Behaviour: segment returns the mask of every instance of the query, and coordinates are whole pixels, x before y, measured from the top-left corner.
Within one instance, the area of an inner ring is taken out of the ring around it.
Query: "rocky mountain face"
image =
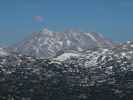
[[[107,100],[132,100],[133,98],[133,42],[128,42],[118,46],[114,48],[99,48],[91,49],[83,51],[69,51],[62,53],[62,54],[49,59],[43,59],[39,58],[15,53],[11,53],[8,55],[0,56],[0,99],[3,100]]]
[[[33,35],[21,42],[16,45],[16,51],[23,54],[28,55],[29,55],[46,58],[55,56],[58,52],[65,50],[73,50],[80,51],[85,50],[90,48],[101,47],[113,47],[113,43],[110,41],[106,39],[100,34],[92,32],[93,33],[83,32],[70,31],[64,32],[54,32],[47,29],[43,29],[41,32],[32,34]]]

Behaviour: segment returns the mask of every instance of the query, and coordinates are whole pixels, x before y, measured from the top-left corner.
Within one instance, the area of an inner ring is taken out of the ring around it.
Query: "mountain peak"
[[[42,31],[43,32],[52,32],[47,28],[43,28]]]
[[[40,33],[46,35],[51,35],[53,32],[47,28],[45,28],[41,30]]]
[[[112,47],[112,43],[108,40],[102,36],[97,33],[93,32],[94,33],[84,32],[74,31],[60,32],[54,32],[46,28],[45,28],[40,32],[32,35],[32,37],[24,41],[17,46],[17,50],[22,53],[29,55],[36,56],[41,56],[46,57],[46,58],[51,56],[55,56],[57,52],[64,50],[73,50],[80,51],[92,48],[99,47]]]

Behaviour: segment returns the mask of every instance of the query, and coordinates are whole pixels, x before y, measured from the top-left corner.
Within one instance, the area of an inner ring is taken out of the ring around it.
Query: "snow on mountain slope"
[[[81,61],[83,60],[87,66],[96,66],[100,61],[101,63],[106,61],[107,60],[112,60],[119,59],[119,61],[122,57],[122,59],[125,58],[133,62],[133,42],[128,42],[123,44],[122,44],[117,47],[113,48],[99,48],[95,50],[91,49],[83,51],[77,52],[79,51],[65,51],[65,52],[61,54],[54,58],[58,59],[56,60],[64,61],[71,58],[71,57],[73,58],[77,58],[81,60]]]
[[[78,53],[65,53],[61,55],[56,58],[55,59],[55,60],[64,61],[72,57],[79,57],[81,55]]]
[[[5,49],[4,51],[4,48],[0,48],[0,56],[4,56],[8,55],[8,53]]]
[[[23,41],[16,46],[17,51],[23,54],[35,56],[39,57],[43,57],[47,58],[48,57],[55,56],[57,52],[64,50],[75,50],[80,51],[91,48],[98,47],[111,47],[113,46],[112,42],[111,42],[104,38],[100,35],[96,33],[80,32],[71,31],[63,32],[54,32],[47,29],[43,29],[41,32],[32,34],[31,37],[28,38]]]

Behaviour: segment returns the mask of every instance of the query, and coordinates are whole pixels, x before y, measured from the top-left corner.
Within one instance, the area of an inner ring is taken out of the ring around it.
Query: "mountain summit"
[[[102,36],[101,34],[93,32],[92,33],[84,32],[69,31],[65,32],[54,32],[49,30],[45,28],[41,31],[37,33],[33,33],[30,37],[21,42],[16,46],[16,50],[21,53],[23,54],[35,56],[39,57],[43,57],[47,58],[48,57],[55,56],[59,51],[68,50],[73,50],[80,51],[92,48],[99,47],[112,47],[113,45],[113,43]]]

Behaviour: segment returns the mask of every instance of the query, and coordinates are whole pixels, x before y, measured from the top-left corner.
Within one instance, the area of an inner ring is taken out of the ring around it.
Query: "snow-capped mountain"
[[[45,28],[41,32],[32,34],[31,36],[20,43],[16,46],[17,51],[23,54],[35,56],[40,57],[45,57],[45,58],[49,57],[54,56],[59,52],[67,49],[68,50],[73,50],[80,51],[85,50],[90,48],[99,47],[112,47],[113,45],[114,44],[110,41],[106,39],[100,34],[92,32],[93,33],[85,32],[77,32],[73,31],[61,32],[54,32],[49,30]]]

